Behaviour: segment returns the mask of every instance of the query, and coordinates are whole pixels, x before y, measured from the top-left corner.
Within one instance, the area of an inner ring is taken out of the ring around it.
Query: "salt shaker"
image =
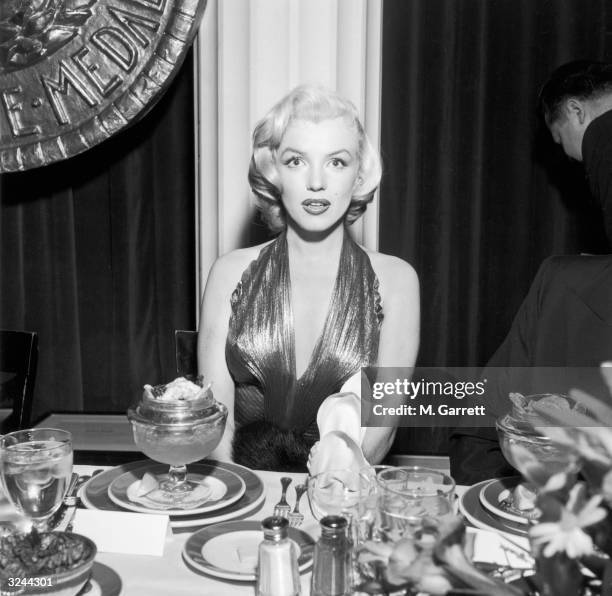
[[[321,535],[315,546],[311,586],[311,596],[347,596],[351,594],[351,541],[348,535],[348,521],[342,516],[326,516],[320,520]]]
[[[288,530],[289,524],[287,518],[277,517],[267,517],[262,523],[264,538],[259,546],[256,591],[256,596],[298,596],[300,592],[300,583],[298,565],[298,546],[288,538]]]

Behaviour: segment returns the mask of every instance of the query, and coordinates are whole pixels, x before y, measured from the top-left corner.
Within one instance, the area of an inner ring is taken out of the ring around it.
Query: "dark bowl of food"
[[[0,538],[0,594],[44,595],[49,596],[74,596],[79,593],[90,578],[91,570],[97,551],[95,543],[85,536],[64,532],[51,532],[37,533],[28,534],[14,533]]]

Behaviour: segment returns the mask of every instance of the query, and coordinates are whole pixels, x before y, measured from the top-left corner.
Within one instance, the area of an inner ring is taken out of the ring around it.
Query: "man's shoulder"
[[[602,276],[612,281],[612,255],[582,255],[558,255],[549,257],[543,261],[538,276],[542,283],[549,285],[562,285],[579,286],[589,285],[594,281]]]

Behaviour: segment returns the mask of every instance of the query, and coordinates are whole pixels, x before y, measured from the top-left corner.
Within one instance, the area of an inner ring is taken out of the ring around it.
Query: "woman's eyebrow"
[[[331,157],[333,157],[341,154],[345,154],[349,156],[352,156],[352,153],[347,149],[340,149],[327,154]]]
[[[342,149],[335,150],[327,154],[328,157],[333,157],[338,156],[344,154],[350,157],[352,157],[353,154],[347,149],[342,148]],[[287,147],[281,152],[280,157],[281,157],[288,153],[293,154],[304,155],[303,151],[291,147]]]
[[[302,152],[296,149],[289,147],[287,147],[282,151],[281,156],[285,155],[287,153],[293,153],[301,155],[302,153]]]

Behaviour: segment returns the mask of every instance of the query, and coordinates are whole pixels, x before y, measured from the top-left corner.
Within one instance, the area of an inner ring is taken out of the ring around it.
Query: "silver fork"
[[[282,494],[279,501],[274,508],[274,516],[281,517],[287,517],[291,510],[290,506],[286,500],[286,492],[288,487],[291,483],[292,479],[288,477],[281,477]]]
[[[293,510],[288,516],[290,527],[299,527],[304,520],[304,515],[299,512],[299,504],[300,500],[303,495],[307,490],[307,486],[303,484],[295,486],[296,498],[296,502]]]

